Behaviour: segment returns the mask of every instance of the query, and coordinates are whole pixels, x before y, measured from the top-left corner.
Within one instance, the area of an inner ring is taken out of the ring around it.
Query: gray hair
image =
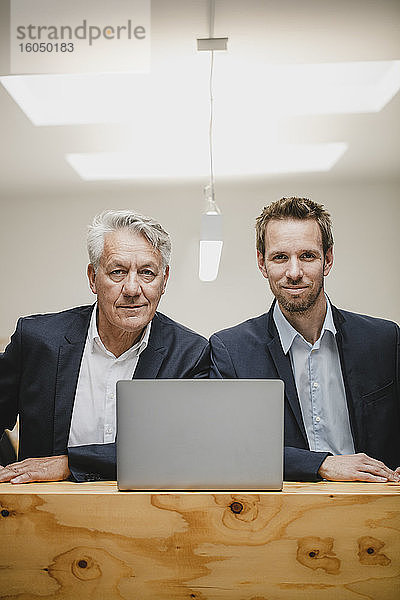
[[[92,224],[88,226],[87,247],[90,261],[96,273],[99,266],[104,247],[105,235],[121,229],[128,229],[133,233],[141,234],[150,242],[152,246],[160,252],[162,260],[162,265],[164,272],[170,261],[171,251],[171,243],[169,235],[158,222],[150,217],[144,216],[129,210],[106,210],[94,217]]]

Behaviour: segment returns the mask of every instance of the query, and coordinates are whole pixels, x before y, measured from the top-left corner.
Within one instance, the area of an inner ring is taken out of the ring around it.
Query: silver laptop
[[[283,468],[283,404],[284,386],[281,380],[203,380],[199,379],[163,380],[121,380],[117,384],[117,471],[118,489],[124,490],[282,490]]]

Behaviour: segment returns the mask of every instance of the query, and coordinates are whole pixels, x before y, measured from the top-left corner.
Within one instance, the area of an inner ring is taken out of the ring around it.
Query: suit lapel
[[[153,349],[149,345],[142,353],[140,356],[137,367],[134,374],[133,379],[151,379],[156,378],[159,371],[162,363],[166,354],[166,348]]]
[[[167,349],[163,344],[161,328],[162,328],[156,312],[152,322],[148,346],[141,354],[134,374],[133,379],[150,379],[157,378],[158,375],[163,362],[167,354]]]
[[[66,323],[67,329],[62,343],[59,348],[56,381],[54,416],[54,437],[53,446],[54,454],[64,454],[67,448],[72,412],[76,389],[86,338],[93,307],[85,307],[85,310],[77,314],[75,319],[71,322]]]
[[[284,354],[282,348],[279,338],[275,337],[267,346],[269,352],[275,365],[279,378],[285,382],[285,394],[289,405],[295,417],[297,423],[307,445],[308,443],[302,416],[295,383],[289,356]]]
[[[272,306],[268,313],[268,331],[270,336],[270,340],[267,345],[267,349],[273,361],[279,377],[285,382],[285,394],[289,405],[293,413],[301,433],[308,448],[308,442],[303,420],[299,401],[290,360],[289,354],[285,355],[283,351],[279,337],[273,318],[273,311],[275,304],[275,300]]]
[[[360,451],[360,448],[365,447],[365,438],[363,406],[361,400],[360,394],[357,387],[357,366],[354,362],[354,353],[351,342],[346,332],[345,322],[345,318],[339,310],[332,305],[332,310],[335,326],[337,330],[336,338],[345,390],[350,422],[351,431],[356,452]]]

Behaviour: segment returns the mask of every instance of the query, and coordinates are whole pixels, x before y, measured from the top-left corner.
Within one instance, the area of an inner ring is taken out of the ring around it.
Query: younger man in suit
[[[284,470],[286,480],[353,480],[377,482],[400,481],[399,327],[392,322],[347,312],[334,307],[324,293],[324,280],[333,266],[333,241],[330,216],[322,206],[305,198],[281,198],[264,209],[256,223],[257,256],[259,269],[268,281],[275,300],[268,313],[213,335],[210,340],[211,346],[212,377],[233,378],[279,378],[285,382],[285,445]]]
[[[73,475],[76,480],[115,479],[115,437],[116,429],[115,386],[118,379],[145,378],[185,378],[208,377],[209,355],[207,340],[156,311],[168,279],[171,248],[169,236],[158,222],[129,211],[106,211],[94,218],[88,234],[89,267],[88,274],[90,289],[98,296],[95,306],[84,306],[53,314],[37,315],[20,319],[10,343],[0,358],[0,436],[4,428],[13,428],[18,414],[20,421],[19,461],[0,469],[0,482],[23,483],[33,481],[63,480]]]

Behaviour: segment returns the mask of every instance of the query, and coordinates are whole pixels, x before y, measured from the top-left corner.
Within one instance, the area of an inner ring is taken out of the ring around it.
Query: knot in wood
[[[93,580],[102,576],[102,571],[100,566],[92,557],[88,556],[83,557],[75,560],[72,564],[72,572],[74,576],[78,579],[82,581],[86,581]]]
[[[87,561],[85,560],[79,560],[78,563],[77,563],[79,567],[83,569],[87,567]]]
[[[382,552],[383,547],[385,546],[385,542],[371,536],[364,536],[358,540],[359,545],[359,549],[358,556],[361,564],[372,565],[376,565],[387,566],[391,563],[391,559]]]
[[[338,574],[340,570],[340,561],[336,556],[333,547],[334,542],[333,538],[322,538],[315,536],[309,536],[298,540],[297,559],[302,565],[313,570],[321,569],[330,574]]]
[[[1,516],[4,517],[8,517],[10,513],[9,512],[7,509],[3,509],[2,511],[1,509]]]
[[[243,504],[237,501],[235,501],[231,503],[230,506],[231,511],[235,514],[239,514],[243,511],[244,507]]]

